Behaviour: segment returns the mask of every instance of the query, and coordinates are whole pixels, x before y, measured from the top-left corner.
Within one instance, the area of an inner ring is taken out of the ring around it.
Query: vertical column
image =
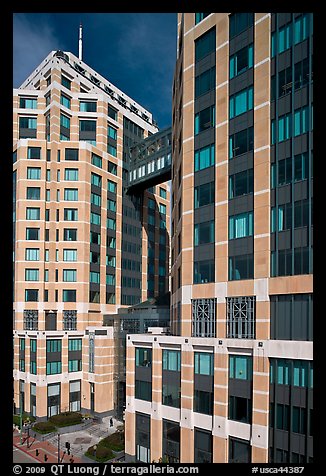
[[[62,339],[62,351],[61,355],[62,365],[62,377],[61,386],[61,412],[69,411],[69,383],[68,360],[68,335],[65,334]]]
[[[135,347],[133,346],[131,341],[127,339],[126,344],[126,400],[125,423],[125,453],[133,458],[134,458],[135,454],[135,411],[134,407],[135,389]]]
[[[228,432],[227,428],[228,406],[228,357],[227,350],[221,346],[215,346],[214,353],[214,414],[213,419],[214,421],[212,434],[213,436],[213,463],[223,463],[227,461],[228,450],[227,445],[228,440],[227,436]]]
[[[186,343],[181,345],[181,405],[180,438],[180,462],[194,462],[194,441],[193,418],[193,408],[194,386],[194,357],[192,345]]]
[[[254,274],[255,278],[269,278],[270,248],[270,28],[270,15],[257,14],[255,23],[254,84],[254,198]]]
[[[150,447],[151,461],[158,461],[161,456],[162,458],[162,418],[160,413],[160,409],[162,400],[162,350],[157,342],[153,342],[152,359],[152,408],[151,429],[150,436],[151,442]]]
[[[47,386],[43,378],[43,385],[41,386],[37,385],[36,388],[36,414],[37,418],[43,419],[43,420],[47,418]]]
[[[253,410],[252,419],[252,462],[263,463],[268,462],[268,448],[269,416],[269,359],[264,356],[264,347],[260,348],[258,346],[254,348],[253,363],[253,395],[252,406]]]

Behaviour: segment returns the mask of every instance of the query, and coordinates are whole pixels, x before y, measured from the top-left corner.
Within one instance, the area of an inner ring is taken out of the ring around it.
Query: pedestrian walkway
[[[81,463],[86,461],[84,454],[90,446],[94,446],[102,439],[117,431],[117,427],[122,426],[122,422],[112,419],[113,426],[109,426],[111,417],[105,417],[100,421],[94,423],[88,428],[71,433],[61,434],[60,439],[61,448],[60,455],[60,460],[64,463]],[[13,436],[13,445],[43,463],[58,463],[58,458],[57,435],[53,434],[46,437],[45,438],[37,434],[36,438],[32,437],[29,438],[29,448],[27,448],[27,434],[23,434],[24,445],[20,445],[20,433],[15,429]],[[70,442],[70,455],[67,455],[65,448],[65,442]],[[46,462],[44,458],[45,454],[48,457]],[[40,453],[36,457],[36,449]]]
[[[52,444],[48,441],[40,441],[32,437],[27,440],[27,434],[23,434],[23,445],[20,444],[20,435],[16,429],[13,435],[13,446],[17,447],[22,451],[31,456],[36,460],[43,463],[58,463],[58,449]],[[82,463],[81,458],[76,457],[73,453],[69,455],[65,452],[61,450],[60,453],[60,462],[65,463]]]

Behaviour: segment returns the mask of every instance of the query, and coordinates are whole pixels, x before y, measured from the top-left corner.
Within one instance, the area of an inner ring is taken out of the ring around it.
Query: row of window
[[[25,251],[25,260],[28,261],[39,261],[40,259],[40,248],[26,248]],[[70,262],[76,262],[77,260],[77,249],[63,249],[63,261]],[[47,248],[44,255],[45,257],[44,261],[47,262],[49,261],[49,251]],[[56,261],[59,261],[59,250],[55,250],[57,251]]]
[[[62,281],[65,282],[77,282],[77,270],[75,269],[63,269],[62,272]],[[33,281],[38,282],[39,280],[39,269],[35,268],[31,269],[25,269],[25,281]],[[45,268],[44,273],[44,281],[47,282],[49,281],[49,270]],[[58,282],[58,270],[56,270],[56,282]]]
[[[291,113],[280,116],[277,120],[275,119],[271,121],[271,136],[272,144],[275,144],[277,142],[282,142],[291,138],[292,137],[296,137],[309,131],[313,129],[313,110],[309,111],[309,106],[304,107],[294,111],[294,115]]]
[[[297,18],[293,21],[289,23],[272,34],[271,41],[271,55],[272,57],[285,51],[295,45],[303,41],[308,38],[309,34],[309,22],[310,14],[306,13]]]
[[[232,216],[229,217],[229,240],[241,238],[251,236],[253,235],[253,212],[251,211]],[[215,220],[208,221],[194,225],[194,247],[202,244],[211,243],[215,242]]]

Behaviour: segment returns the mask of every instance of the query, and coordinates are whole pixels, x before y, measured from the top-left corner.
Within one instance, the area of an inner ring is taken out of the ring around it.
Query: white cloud
[[[44,19],[43,23],[39,22],[33,22],[31,16],[35,21],[35,14],[15,14],[13,21],[13,87],[19,87],[32,72],[52,50],[65,49],[64,45],[60,44],[54,33],[53,29]]]

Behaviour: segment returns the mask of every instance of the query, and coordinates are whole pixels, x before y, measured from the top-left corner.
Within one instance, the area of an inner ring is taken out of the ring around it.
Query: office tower
[[[113,413],[115,405],[113,351],[113,329],[103,327],[103,314],[115,314],[122,306],[133,305],[168,291],[169,225],[169,190],[165,183],[136,195],[128,193],[129,146],[158,131],[153,115],[71,53],[53,50],[14,93],[13,139],[14,183],[14,401],[17,412],[22,407],[25,412],[42,419],[66,410],[82,410],[101,415]],[[147,211],[150,207],[158,231],[153,240],[158,239],[159,229],[164,227],[164,240],[151,250],[151,270],[147,269],[148,244],[147,225]]]
[[[308,13],[178,13],[177,58],[173,86],[172,160],[171,299],[171,335],[129,335],[127,342],[126,456],[131,460],[182,462],[312,462],[313,367],[312,318],[313,288],[312,247],[313,71],[313,15]]]

